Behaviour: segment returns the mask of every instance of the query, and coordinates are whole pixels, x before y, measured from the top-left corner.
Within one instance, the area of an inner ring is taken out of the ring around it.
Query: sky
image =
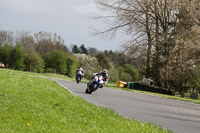
[[[96,48],[101,51],[106,50],[120,51],[123,38],[119,36],[109,40],[104,37],[98,36],[94,36],[91,34],[94,30],[92,29],[100,29],[100,30],[104,29],[109,24],[105,21],[99,20],[94,19],[95,14],[102,14],[102,12],[97,9],[97,5],[91,0],[0,0],[0,14],[1,18],[0,25],[0,30],[6,30],[11,31],[22,30],[29,31],[32,33],[36,33],[40,31],[43,31],[52,33],[56,33],[61,36],[65,40],[65,44],[69,49],[72,44],[76,44],[79,46],[82,44],[84,44],[86,48],[91,47]]]

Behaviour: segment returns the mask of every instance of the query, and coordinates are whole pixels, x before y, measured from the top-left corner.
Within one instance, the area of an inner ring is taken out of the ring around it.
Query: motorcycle
[[[76,75],[76,80],[78,84],[81,80],[83,75],[84,74],[80,71],[78,71]]]
[[[101,75],[97,75],[96,77],[95,75],[93,79],[91,79],[93,80],[88,82],[93,82],[86,88],[85,93],[90,94],[95,91],[100,87],[100,85],[104,83],[103,78]]]

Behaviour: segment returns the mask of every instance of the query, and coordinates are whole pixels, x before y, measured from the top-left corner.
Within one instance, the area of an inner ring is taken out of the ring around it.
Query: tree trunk
[[[149,20],[149,16],[148,11],[149,13],[149,7],[147,3],[146,8],[146,14],[145,12],[146,20],[146,31],[148,39],[148,43],[147,54],[147,65],[146,74],[146,78],[149,78],[151,74],[151,61],[152,51],[151,53],[152,49],[152,38],[150,26]]]

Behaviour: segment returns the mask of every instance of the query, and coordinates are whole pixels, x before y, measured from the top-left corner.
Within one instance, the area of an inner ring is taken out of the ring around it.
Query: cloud
[[[1,18],[0,25],[2,29],[9,30],[26,30],[34,32],[44,31],[49,32],[56,33],[62,36],[68,44],[85,44],[85,46],[92,46],[101,49],[107,48],[105,47],[101,47],[109,43],[109,47],[117,47],[110,45],[114,42],[111,42],[100,40],[96,37],[91,37],[89,31],[91,26],[92,27],[102,28],[105,24],[100,21],[93,20],[91,18],[94,13],[99,13],[95,5],[92,0],[0,0],[0,12]]]

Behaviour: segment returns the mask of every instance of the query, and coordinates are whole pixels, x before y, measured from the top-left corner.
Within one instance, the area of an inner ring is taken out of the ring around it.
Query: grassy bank
[[[61,87],[55,82],[48,79],[40,78],[36,77],[32,77],[25,75],[16,74],[5,69],[3,71],[1,68],[0,73],[0,128],[1,133],[15,132],[19,133],[26,132],[68,132],[72,133],[83,132],[138,132],[159,132],[161,133],[170,131],[164,130],[158,126],[148,123],[139,122],[124,118],[116,114],[112,111],[104,108],[97,107],[93,105],[88,103],[82,99],[69,93],[68,91]]]

